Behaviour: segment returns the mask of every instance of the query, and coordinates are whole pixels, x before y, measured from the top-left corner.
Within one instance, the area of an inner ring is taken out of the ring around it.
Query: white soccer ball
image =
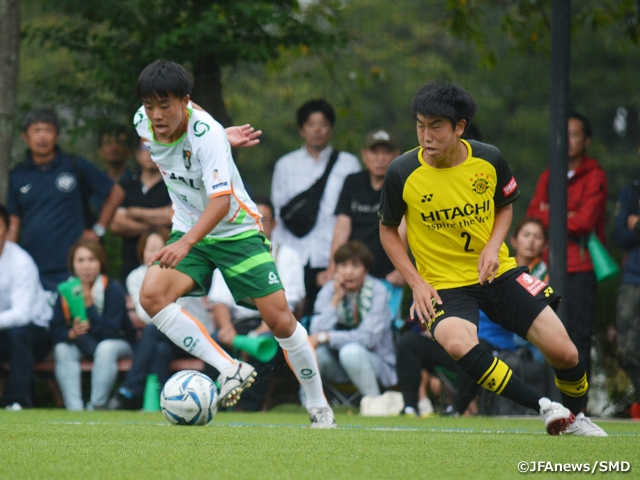
[[[218,395],[218,390],[214,382],[207,376],[197,370],[184,370],[177,373],[167,380],[161,392],[160,405],[164,415],[170,423],[177,425],[205,425],[209,423],[217,411]]]

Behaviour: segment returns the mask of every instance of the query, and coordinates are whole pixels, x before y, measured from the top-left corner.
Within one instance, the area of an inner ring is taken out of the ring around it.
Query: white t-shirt
[[[261,230],[260,216],[256,207],[244,188],[243,182],[231,155],[231,150],[224,128],[206,112],[192,108],[191,102],[187,107],[189,118],[187,130],[180,139],[170,144],[165,144],[155,141],[153,129],[143,106],[135,113],[134,122],[137,132],[150,149],[152,159],[158,166],[173,203],[173,229],[185,233],[196,223],[211,199],[223,195],[230,195],[231,205],[228,213],[205,238],[228,237],[240,234],[252,229]]]
[[[48,302],[47,298],[40,281],[37,266],[29,254],[14,242],[6,241],[0,259],[0,330],[17,327],[24,326],[32,322],[36,325],[48,328],[52,315],[52,309]]]

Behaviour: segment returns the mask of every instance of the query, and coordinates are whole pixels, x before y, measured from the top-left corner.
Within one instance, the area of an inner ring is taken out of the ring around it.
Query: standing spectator
[[[38,276],[38,270],[32,258],[21,248],[13,242],[6,240],[9,226],[9,214],[4,206],[0,204],[0,361],[6,361],[10,365],[5,392],[1,402],[9,409],[16,410],[33,407],[33,364],[47,355],[50,349],[50,338],[48,329],[52,313]]]
[[[116,211],[110,226],[112,233],[123,236],[122,255],[122,266],[121,277],[126,278],[129,273],[139,265],[138,251],[138,243],[141,235],[156,227],[170,227],[173,213],[171,202],[168,192],[162,181],[162,176],[157,165],[152,161],[148,146],[141,140],[134,154],[139,165],[139,173],[131,178],[122,180],[121,185],[126,195],[121,205]]]
[[[38,267],[41,281],[45,290],[53,291],[58,284],[69,276],[67,265],[67,253],[74,242],[81,238],[97,241],[106,234],[106,229],[117,207],[124,197],[122,188],[84,158],[65,153],[58,148],[57,143],[59,131],[58,119],[52,110],[35,110],[28,113],[23,121],[22,136],[29,149],[25,161],[11,172],[9,178],[8,207],[10,218],[9,240],[16,242],[20,239],[20,244],[31,256]],[[103,206],[94,225],[87,225],[90,209],[90,199],[91,195],[103,198]]]
[[[369,133],[360,155],[367,170],[346,176],[335,212],[337,219],[334,231],[331,249],[331,261],[328,271],[333,274],[335,267],[332,254],[342,245],[351,240],[358,240],[365,244],[372,253],[374,258],[369,274],[384,282],[391,295],[393,317],[398,316],[401,303],[404,280],[396,269],[384,250],[380,241],[378,212],[380,204],[380,193],[388,166],[400,153],[397,144],[389,133],[381,128]]]
[[[619,247],[625,249],[625,259],[623,269],[622,285],[619,287],[616,312],[617,329],[622,362],[625,371],[632,382],[635,392],[635,400],[630,409],[631,419],[640,420],[640,202],[640,180],[636,180],[631,184],[627,185],[620,191],[614,222],[614,232],[615,240]]]
[[[518,267],[504,242],[512,220],[512,204],[519,196],[518,186],[501,152],[495,146],[460,138],[477,111],[477,104],[471,95],[456,85],[434,83],[423,86],[415,95],[411,106],[420,147],[404,154],[390,165],[383,185],[381,201],[381,241],[388,255],[411,287],[414,300],[410,310],[411,318],[417,318],[469,376],[484,388],[540,413],[549,434],[567,433],[588,436],[607,436],[581,412],[588,384],[584,366],[562,323],[553,311],[560,299],[547,284],[530,276],[525,267]],[[498,324],[529,340],[540,349],[553,367],[565,406],[540,395],[525,384],[507,364],[480,347],[476,329],[481,309]],[[398,230],[403,217],[406,221],[408,243],[415,260],[414,266]]]
[[[51,332],[55,345],[54,349],[55,375],[60,388],[66,408],[70,410],[83,410],[80,361],[84,358],[94,359],[91,377],[91,394],[87,409],[105,409],[118,374],[117,363],[119,359],[132,357],[132,345],[135,335],[127,311],[125,301],[125,291],[121,285],[106,276],[107,268],[106,254],[99,243],[91,240],[81,240],[73,244],[69,252],[69,269],[81,282],[87,319],[71,318],[66,300],[61,295],[57,298],[51,325]]]
[[[397,383],[397,377],[395,369],[396,355],[391,329],[392,315],[389,308],[387,290],[381,282],[368,274],[374,258],[368,248],[359,241],[350,241],[337,249],[334,255],[336,269],[333,279],[323,286],[316,301],[315,312],[310,325],[311,341],[316,349],[321,375],[330,381],[341,383],[352,383],[362,396],[380,396],[379,384],[387,388]]]
[[[220,270],[216,269],[214,273],[212,284],[208,297],[213,309],[213,315],[218,329],[212,338],[221,344],[227,351],[231,352],[234,338],[238,334],[255,336],[272,334],[257,311],[236,304],[232,294],[225,282]],[[305,298],[304,283],[304,269],[295,250],[289,247],[274,243],[271,252],[285,290],[285,296],[291,310],[295,311],[297,305]],[[249,361],[256,369],[258,376],[252,388],[243,393],[239,403],[240,408],[250,411],[258,411],[263,407],[264,399],[268,386],[269,374],[276,359],[265,363],[251,357]],[[265,237],[271,240],[271,234],[276,224],[272,202],[267,197],[253,196],[260,215]]]
[[[336,220],[335,211],[339,195],[347,175],[360,171],[361,167],[357,157],[345,152],[340,152],[328,178],[320,204],[317,219],[310,232],[301,238],[288,230],[280,218],[280,211],[293,197],[306,190],[318,179],[322,176],[329,162],[333,149],[330,142],[335,122],[335,114],[333,109],[325,100],[317,99],[306,102],[297,110],[297,122],[300,134],[304,142],[302,147],[280,158],[276,163],[273,175],[271,191],[271,199],[275,208],[278,222],[273,235],[275,241],[295,249],[305,265],[305,285],[306,295],[304,315],[312,312],[316,296],[321,286],[331,278],[331,273],[327,271],[330,259],[332,238]]]
[[[587,156],[587,150],[591,144],[592,132],[590,123],[584,116],[572,112],[568,122],[568,182],[567,229],[568,233],[567,250],[567,278],[563,300],[565,314],[562,320],[568,333],[585,363],[588,379],[591,371],[591,337],[595,320],[595,300],[597,283],[592,262],[587,247],[587,239],[593,231],[603,243],[605,239],[605,210],[607,195],[607,182],[605,173],[596,160]],[[549,225],[549,169],[546,169],[539,177],[535,192],[527,210],[527,216],[540,219],[547,229]]]
[[[134,176],[128,167],[128,163],[131,157],[133,149],[135,145],[134,132],[124,125],[116,124],[109,124],[100,131],[98,155],[105,166],[107,175],[116,183],[130,179]]]

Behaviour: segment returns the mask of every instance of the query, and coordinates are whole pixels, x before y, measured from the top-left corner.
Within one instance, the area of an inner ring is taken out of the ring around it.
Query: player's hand
[[[430,319],[435,318],[436,312],[435,304],[441,305],[442,301],[434,287],[425,281],[413,289],[413,303],[410,309],[410,317],[413,321],[417,318],[421,324],[426,325]]]
[[[159,264],[160,268],[175,268],[180,261],[186,256],[190,249],[191,248],[179,239],[177,242],[167,245],[157,252],[156,253],[151,260],[150,265],[152,265],[157,261]]]
[[[482,285],[486,282],[491,283],[495,278],[498,272],[499,264],[498,255],[498,251],[487,247],[485,247],[481,253],[478,262],[479,283]]]
[[[228,346],[232,346],[235,336],[238,334],[232,324],[227,326],[223,327],[218,331],[218,338],[220,342]]]
[[[249,123],[241,126],[233,126],[225,129],[229,143],[234,148],[242,148],[255,146],[260,142],[259,137],[263,134],[261,130],[256,131]]]
[[[386,275],[385,280],[392,284],[392,285],[399,286],[404,286],[406,282],[404,278],[400,273],[398,270],[394,269],[393,271]]]

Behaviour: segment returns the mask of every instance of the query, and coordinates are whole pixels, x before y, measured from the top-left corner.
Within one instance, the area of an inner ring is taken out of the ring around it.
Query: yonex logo
[[[209,125],[205,123],[198,120],[194,124],[194,132],[196,136],[196,137],[200,137],[207,133],[210,129]]]
[[[194,338],[190,336],[185,338],[184,337],[183,344],[187,350],[188,353],[191,353],[196,347],[199,342],[199,338],[194,340]]]
[[[193,338],[189,336],[190,337],[186,337],[183,341],[184,346],[188,348],[189,347],[190,347],[194,340]]]
[[[432,200],[433,194],[422,195],[422,199],[421,201],[422,203],[429,202]]]

